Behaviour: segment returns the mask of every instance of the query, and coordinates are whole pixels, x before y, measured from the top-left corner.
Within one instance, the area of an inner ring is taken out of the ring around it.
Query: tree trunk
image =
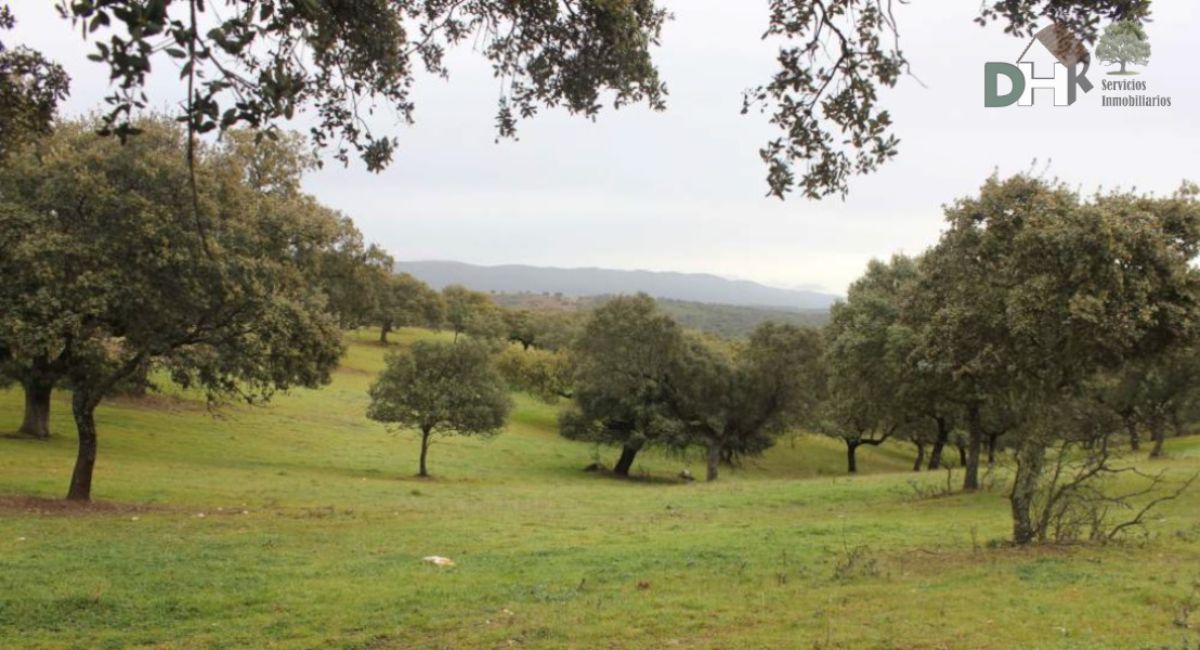
[[[621,454],[614,468],[614,473],[620,476],[628,476],[634,460],[642,445],[641,443],[630,443],[623,446]]]
[[[1130,442],[1130,447],[1132,451],[1138,451],[1140,448],[1140,437],[1136,427],[1136,423],[1133,417],[1127,417],[1124,419],[1126,428]]]
[[[419,463],[419,477],[428,477],[429,475],[427,471],[427,454],[429,443],[430,433],[428,429],[423,428],[421,431],[421,443]]]
[[[1127,63],[1125,61],[1121,61],[1120,64],[1120,71],[1118,71],[1122,74],[1126,74],[1126,67]]]
[[[984,434],[982,430],[980,408],[979,404],[973,404],[968,407],[968,440],[967,453],[964,459],[965,474],[963,487],[964,491],[973,491],[978,490],[979,486],[978,472]]]
[[[847,441],[847,461],[848,473],[852,474],[856,474],[857,472],[856,451],[860,443],[856,442]]]
[[[94,416],[94,412],[99,400],[91,397],[84,391],[76,391],[72,398],[72,410],[77,429],[79,442],[77,457],[66,499],[76,501],[90,501],[91,486],[97,451],[97,434]]]
[[[709,442],[707,450],[707,467],[706,480],[711,482],[717,480],[719,473],[719,468],[721,448],[720,444],[715,442]]]
[[[928,469],[933,470],[939,469],[942,463],[942,456],[944,447],[948,440],[950,431],[946,418],[940,416],[935,418],[938,430],[937,437],[934,442],[929,460]]]
[[[1011,494],[1010,501],[1013,524],[1013,541],[1020,546],[1033,542],[1037,536],[1032,516],[1032,506],[1045,462],[1045,450],[1042,444],[1034,440],[1027,440],[1022,442],[1017,452],[1017,469]]]
[[[23,422],[18,430],[19,434],[39,439],[46,439],[50,437],[49,420],[51,401],[50,402],[53,386],[52,382],[31,379],[23,383],[25,396]]]
[[[1156,414],[1151,417],[1150,424],[1153,446],[1149,456],[1152,458],[1157,458],[1162,457],[1165,437],[1165,426],[1164,419],[1160,414]]]
[[[925,456],[925,445],[923,441],[914,441],[914,443],[917,448],[917,455],[913,467],[913,472],[920,472]]]
[[[1180,437],[1185,436],[1184,425],[1178,408],[1172,408],[1170,415],[1171,426],[1174,437]]]
[[[392,329],[392,325],[390,321],[382,324],[380,331],[379,343],[385,345],[389,344],[388,338],[388,334]]]
[[[989,469],[994,468],[996,461],[996,445],[1000,434],[987,434],[987,465]]]

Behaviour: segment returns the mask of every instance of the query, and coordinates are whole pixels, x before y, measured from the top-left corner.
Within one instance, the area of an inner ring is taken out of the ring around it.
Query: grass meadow
[[[684,466],[703,475],[701,459],[645,453],[635,466],[636,481],[581,471],[597,457],[610,464],[617,452],[561,439],[556,433],[556,408],[519,395],[509,427],[496,439],[441,439],[430,449],[431,480],[416,479],[417,441],[412,433],[390,433],[364,416],[367,386],[383,364],[384,350],[367,330],[349,334],[350,348],[330,387],[281,395],[266,407],[231,406],[214,411],[181,393],[110,401],[98,413],[101,443],[92,508],[62,504],[76,449],[66,393],[55,395],[51,442],[0,437],[0,648],[609,648],[1174,649],[1199,647],[1200,492],[1194,491],[1158,510],[1145,537],[1114,545],[1018,550],[994,543],[1010,533],[1003,468],[980,494],[919,497],[920,488],[946,484],[946,472],[912,474],[912,448],[901,443],[860,450],[860,476],[844,476],[844,448],[833,440],[803,435],[783,439],[766,456],[710,484],[673,479]],[[1166,460],[1142,465],[1181,478],[1200,470],[1200,438],[1171,439]],[[14,431],[20,420],[21,394],[0,390],[0,431]],[[433,554],[451,557],[457,566],[439,569],[420,560]],[[406,329],[396,338],[406,342],[432,333]]]

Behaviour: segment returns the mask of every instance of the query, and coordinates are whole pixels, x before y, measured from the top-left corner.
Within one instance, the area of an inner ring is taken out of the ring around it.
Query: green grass
[[[900,444],[861,452],[861,477],[843,477],[843,449],[831,440],[805,436],[784,440],[764,458],[714,484],[619,480],[581,471],[598,452],[610,463],[616,452],[561,440],[555,433],[556,408],[520,396],[508,431],[493,440],[445,439],[431,447],[432,480],[415,479],[417,441],[364,419],[365,390],[384,355],[369,331],[350,335],[352,346],[331,387],[282,396],[265,408],[230,407],[213,414],[181,394],[102,406],[95,497],[114,506],[81,511],[22,501],[21,496],[61,497],[75,454],[69,415],[63,394],[55,398],[52,442],[0,441],[0,647],[561,648],[1177,648],[1200,635],[1177,624],[1200,575],[1200,496],[1192,494],[1165,507],[1141,544],[1022,551],[986,545],[1008,535],[1007,506],[1002,490],[918,501],[913,495],[910,451]],[[1172,459],[1151,465],[1180,476],[1200,468],[1200,439],[1177,439],[1168,446]],[[702,475],[700,460],[646,453],[635,471],[666,480],[686,465]],[[0,391],[0,432],[17,427],[20,394]],[[441,570],[419,561],[431,553],[452,557],[458,566]],[[945,474],[921,474],[919,481],[943,483]],[[405,330],[398,339],[436,335]]]

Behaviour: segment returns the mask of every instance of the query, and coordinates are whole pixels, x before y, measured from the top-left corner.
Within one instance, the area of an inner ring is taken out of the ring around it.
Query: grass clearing
[[[52,441],[0,440],[0,647],[222,647],[341,648],[612,647],[993,648],[1176,648],[1199,645],[1196,582],[1200,574],[1200,493],[1167,504],[1153,521],[1149,540],[1105,547],[1012,549],[987,546],[1009,534],[1007,502],[1002,487],[978,494],[916,500],[910,481],[945,483],[945,473],[912,474],[910,449],[900,444],[860,450],[860,477],[844,477],[844,448],[836,441],[808,436],[785,439],[765,457],[713,484],[642,480],[622,481],[582,471],[598,450],[555,434],[556,408],[519,395],[507,432],[494,439],[441,439],[430,449],[431,480],[416,479],[416,436],[390,433],[364,417],[367,385],[382,366],[383,351],[369,330],[348,335],[351,347],[331,387],[283,395],[264,408],[228,407],[213,415],[183,394],[102,405],[95,498],[111,505],[79,511],[28,497],[62,497],[76,451],[67,400],[55,395]],[[1180,478],[1200,469],[1200,438],[1170,440],[1168,460],[1150,464]],[[672,478],[684,465],[701,475],[702,460],[646,453],[633,473]],[[13,430],[19,421],[20,393],[0,391],[0,430]],[[438,569],[419,560],[433,554],[451,557],[458,566]],[[443,335],[406,329],[397,340]],[[605,464],[615,459],[615,450],[600,449]]]

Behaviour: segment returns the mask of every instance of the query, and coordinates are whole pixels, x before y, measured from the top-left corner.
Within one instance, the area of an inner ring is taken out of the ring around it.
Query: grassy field
[[[844,477],[842,446],[819,437],[785,439],[761,461],[709,484],[670,481],[685,465],[702,475],[700,460],[646,454],[635,469],[645,480],[622,481],[582,471],[598,450],[555,435],[555,408],[520,397],[508,431],[496,438],[442,440],[430,449],[431,480],[416,480],[416,439],[365,420],[366,387],[382,363],[383,350],[366,331],[351,336],[350,352],[329,388],[284,395],[265,408],[232,407],[213,413],[182,395],[118,401],[102,406],[94,507],[82,511],[47,499],[64,495],[75,450],[65,395],[56,396],[52,442],[0,438],[0,647],[343,648],[1117,648],[1198,648],[1200,593],[1200,493],[1166,505],[1152,523],[1148,540],[1104,547],[1019,550],[989,545],[1009,532],[1003,486],[974,495],[919,499],[911,482],[945,483],[945,474],[912,474],[908,447],[886,446],[861,452],[861,477]],[[1153,464],[1179,477],[1200,468],[1200,438],[1171,440],[1168,460]],[[0,431],[14,430],[19,422],[20,394],[0,391]],[[420,561],[428,554],[448,555],[458,566],[438,569]],[[406,330],[404,340],[428,334]]]

